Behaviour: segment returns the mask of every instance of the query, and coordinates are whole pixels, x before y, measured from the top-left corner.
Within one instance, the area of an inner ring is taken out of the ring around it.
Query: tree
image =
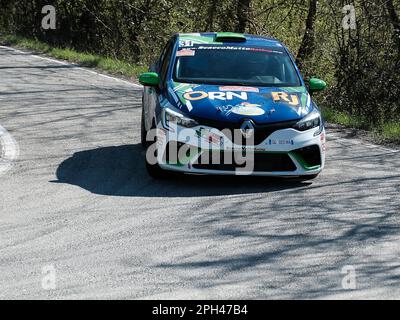
[[[392,25],[394,29],[394,37],[396,42],[397,42],[399,53],[400,55],[400,20],[398,15],[393,4],[393,1],[391,0],[386,0],[386,7],[389,14],[389,18]]]
[[[237,3],[237,21],[235,29],[235,32],[242,33],[244,33],[246,29],[249,20],[250,4],[251,0],[238,0]]]
[[[306,21],[306,27],[301,45],[298,51],[296,62],[301,70],[307,58],[311,56],[315,46],[314,25],[315,20],[317,11],[317,0],[310,0],[309,2],[308,15]]]
[[[206,31],[213,31],[214,21],[215,14],[217,7],[217,0],[209,0],[208,15],[206,21]]]

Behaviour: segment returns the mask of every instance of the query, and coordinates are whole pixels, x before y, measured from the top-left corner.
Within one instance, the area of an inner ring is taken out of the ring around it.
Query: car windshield
[[[267,48],[213,45],[208,46],[198,45],[188,48],[179,48],[176,57],[174,69],[174,80],[178,82],[210,84],[250,85],[259,86],[301,86],[300,81],[295,69],[292,61],[286,51]]]

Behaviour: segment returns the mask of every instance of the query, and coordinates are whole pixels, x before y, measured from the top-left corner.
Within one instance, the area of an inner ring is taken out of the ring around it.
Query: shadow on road
[[[154,180],[148,176],[144,163],[144,152],[139,144],[100,148],[78,152],[60,164],[56,173],[58,180],[53,182],[65,183],[78,186],[96,194],[116,196],[172,197],[189,197],[242,194],[250,194],[306,187],[310,184],[295,181],[258,177],[242,177],[236,176],[228,177],[200,176],[176,174],[165,180],[160,181]]]

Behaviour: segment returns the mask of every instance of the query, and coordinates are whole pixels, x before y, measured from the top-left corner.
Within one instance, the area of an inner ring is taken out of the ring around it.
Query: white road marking
[[[19,155],[19,151],[18,144],[7,130],[0,125],[0,175],[5,173],[12,168],[13,162],[17,159]]]
[[[24,54],[28,56],[47,61],[64,65],[71,66],[75,67],[75,69],[84,71],[93,74],[109,79],[120,82],[139,88],[143,88],[143,86],[121,79],[107,75],[91,70],[81,67],[80,67],[76,64],[58,60],[46,57],[36,55],[28,52],[5,46],[0,46],[0,48],[11,50],[15,52]]]

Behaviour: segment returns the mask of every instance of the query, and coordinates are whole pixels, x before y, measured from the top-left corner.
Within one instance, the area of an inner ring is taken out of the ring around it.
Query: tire
[[[147,133],[144,126],[144,121],[143,112],[142,114],[142,145],[145,149],[146,150],[145,159],[146,169],[148,173],[152,178],[157,179],[163,179],[168,177],[168,172],[162,169],[158,164],[159,163],[153,164],[148,163],[146,155],[147,155],[147,149],[156,141],[147,141],[146,138]],[[157,127],[153,121],[152,128],[153,129]],[[144,133],[144,138],[143,135],[143,131]]]
[[[142,106],[141,124],[141,144],[143,148],[147,148],[147,144],[148,145],[146,140],[147,132],[145,128],[144,110]]]
[[[146,159],[146,168],[148,173],[152,178],[157,179],[163,179],[168,177],[168,173],[165,170],[161,169],[159,165],[158,164],[154,164],[154,165],[148,163]]]

